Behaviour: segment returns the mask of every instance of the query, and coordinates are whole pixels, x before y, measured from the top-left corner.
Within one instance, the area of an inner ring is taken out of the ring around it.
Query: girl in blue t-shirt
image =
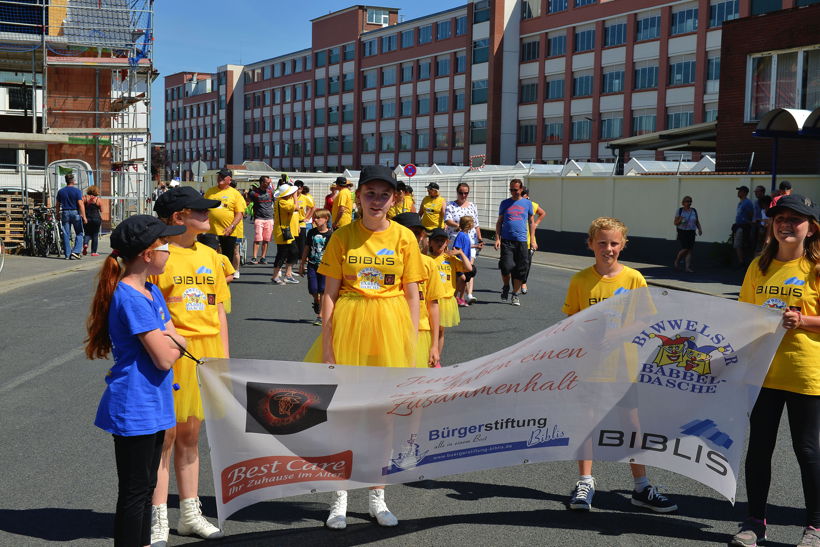
[[[164,237],[178,234],[186,229],[181,226],[170,226],[149,215],[137,215],[124,220],[111,234],[112,253],[106,257],[98,275],[98,283],[87,324],[86,356],[90,359],[103,359],[113,352],[114,364],[105,377],[107,386],[100,401],[94,424],[113,435],[119,488],[116,510],[114,538],[116,546],[142,546],[150,544],[151,504],[165,431],[175,425],[171,365],[185,353],[186,340],[176,333],[162,295],[156,286],[147,282],[147,276],[162,274],[169,254]]]

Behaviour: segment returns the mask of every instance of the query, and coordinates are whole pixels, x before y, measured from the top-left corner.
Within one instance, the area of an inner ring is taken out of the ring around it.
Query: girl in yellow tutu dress
[[[440,324],[439,331],[439,355],[442,354],[444,343],[444,328],[456,326],[460,323],[460,316],[455,296],[457,277],[458,272],[471,272],[473,268],[471,263],[461,249],[448,250],[448,234],[444,229],[436,228],[429,233],[429,249],[428,253],[436,262],[441,282],[445,289],[444,294],[439,301]]]
[[[414,352],[419,322],[419,282],[425,278],[417,240],[411,231],[387,218],[387,213],[395,201],[397,182],[391,170],[384,166],[367,166],[361,171],[356,196],[356,202],[362,214],[361,218],[335,231],[326,248],[318,273],[327,276],[321,308],[323,328],[320,336],[309,351],[304,361],[334,364],[399,367],[415,366]],[[381,526],[394,526],[399,523],[384,502],[384,487],[373,487],[369,493],[369,512]],[[326,525],[333,530],[346,528],[347,491],[335,491]]]

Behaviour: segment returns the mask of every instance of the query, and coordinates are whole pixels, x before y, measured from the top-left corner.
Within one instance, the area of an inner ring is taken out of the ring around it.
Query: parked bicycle
[[[31,213],[26,206],[24,213],[26,247],[32,256],[41,256],[46,257],[52,254],[61,255],[63,246],[61,228],[53,208],[45,207],[35,207]]]

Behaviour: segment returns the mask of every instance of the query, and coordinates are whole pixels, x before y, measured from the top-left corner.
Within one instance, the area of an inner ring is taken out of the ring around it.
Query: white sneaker
[[[346,528],[347,492],[348,491],[341,490],[333,492],[333,499],[330,505],[330,512],[325,524],[328,528],[336,530],[341,530]]]
[[[595,491],[595,484],[594,479],[589,481],[578,481],[573,490],[569,504],[570,509],[588,511],[592,508],[592,501]]]
[[[200,501],[198,497],[180,500],[180,516],[177,528],[178,535],[196,535],[204,539],[213,539],[223,537],[223,532],[218,528],[210,523],[202,514]]]
[[[152,506],[151,529],[151,547],[166,547],[169,535],[169,528],[167,510],[167,504],[162,504],[160,505]]]
[[[235,280],[240,278],[240,271],[238,270],[236,270],[233,275]]]
[[[397,518],[389,510],[386,505],[384,498],[384,489],[370,489],[368,498],[369,502],[369,513],[371,517],[375,517],[379,525],[387,527],[397,526],[398,522]]]

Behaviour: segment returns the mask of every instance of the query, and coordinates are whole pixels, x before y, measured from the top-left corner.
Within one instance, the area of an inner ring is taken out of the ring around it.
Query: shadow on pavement
[[[85,539],[110,538],[113,532],[114,520],[114,513],[98,513],[88,509],[46,508],[37,508],[33,509],[0,509],[0,531],[31,538],[35,538],[51,541],[69,541]]]

